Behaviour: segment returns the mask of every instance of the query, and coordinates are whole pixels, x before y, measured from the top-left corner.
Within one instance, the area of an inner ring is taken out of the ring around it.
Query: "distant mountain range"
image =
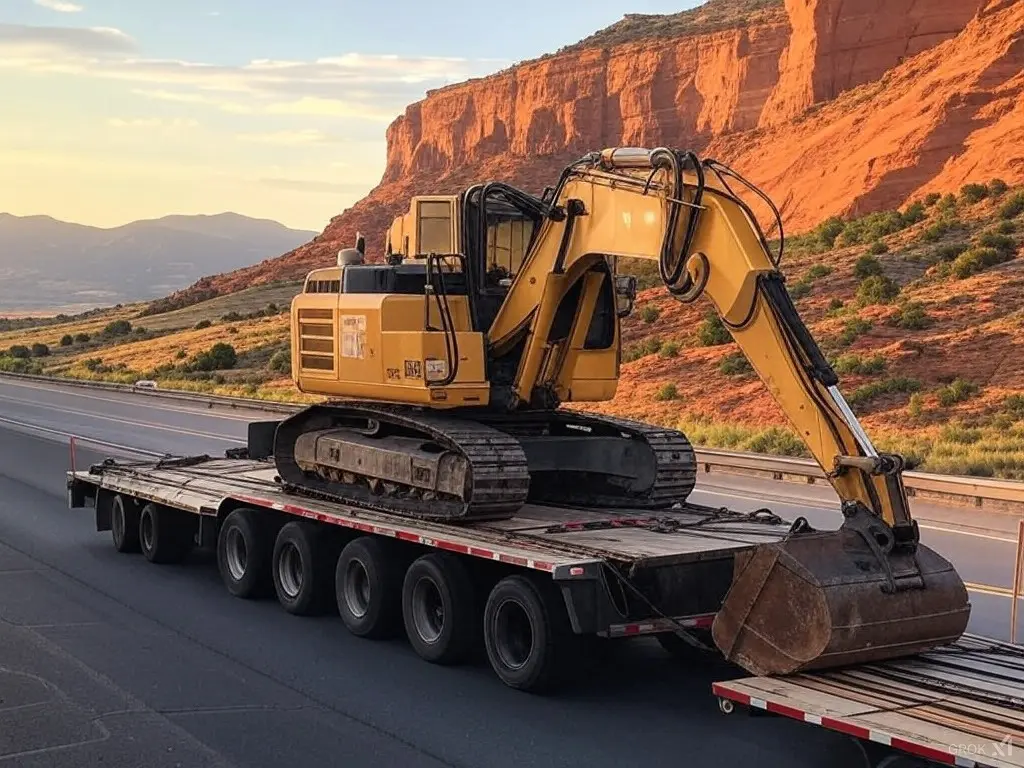
[[[233,213],[210,215],[174,215],[105,229],[60,221],[48,216],[19,217],[0,212],[0,315],[46,311],[72,311],[161,297],[189,285],[201,277],[241,268],[289,251],[311,240],[317,232],[290,229],[272,220],[251,218]]]

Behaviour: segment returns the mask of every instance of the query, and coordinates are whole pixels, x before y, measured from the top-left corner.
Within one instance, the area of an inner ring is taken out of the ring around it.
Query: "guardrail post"
[[[70,462],[70,468],[72,472],[76,472],[76,439],[74,435],[72,435],[69,440]]]
[[[1011,599],[1011,613],[1010,642],[1016,644],[1017,640],[1018,610],[1018,602],[1022,596],[1021,591],[1021,583],[1024,578],[1024,519],[1019,521],[1013,583]]]

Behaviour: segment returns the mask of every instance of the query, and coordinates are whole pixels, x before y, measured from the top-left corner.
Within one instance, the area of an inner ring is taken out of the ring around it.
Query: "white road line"
[[[157,398],[153,396],[141,395],[126,395],[136,400],[120,399],[89,394],[74,387],[35,385],[13,380],[1,379],[0,384],[8,384],[34,390],[50,392],[67,396],[113,403],[131,407],[136,406],[193,415],[201,415],[214,418],[237,421],[250,422],[250,418],[244,416],[227,414],[204,409],[198,406],[192,408],[167,405],[154,402]],[[254,412],[260,412],[255,409],[245,409]],[[48,404],[35,402],[42,406]]]
[[[77,415],[89,418],[136,426],[144,428],[218,440],[235,444],[241,444],[245,443],[245,438],[220,435],[182,428],[131,419],[127,419],[59,407],[59,412]],[[29,401],[25,401],[0,395],[0,399],[21,404],[33,406],[39,408],[51,408],[55,406]]]
[[[95,444],[133,454],[159,457],[164,454],[135,447],[89,438],[71,433],[24,422],[0,416],[0,422],[32,431],[69,439],[74,437],[86,444]]]

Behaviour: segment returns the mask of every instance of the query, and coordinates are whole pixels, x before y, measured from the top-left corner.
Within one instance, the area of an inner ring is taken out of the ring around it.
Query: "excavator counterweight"
[[[554,185],[538,198],[499,181],[473,185],[459,195],[417,196],[387,232],[384,263],[363,263],[364,243],[339,255],[338,266],[312,271],[292,305],[292,375],[299,389],[328,399],[285,420],[277,430],[273,451],[282,481],[290,489],[403,515],[454,523],[513,517],[525,502],[630,510],[684,504],[695,484],[697,461],[687,437],[677,430],[566,409],[566,403],[608,401],[617,393],[622,351],[621,320],[633,310],[637,279],[618,272],[619,258],[654,260],[666,291],[682,303],[709,302],[833,485],[841,501],[842,525],[836,531],[815,531],[801,518],[782,542],[755,547],[735,557],[733,582],[714,623],[713,638],[725,656],[757,674],[787,673],[912,654],[957,640],[966,628],[970,608],[963,582],[948,561],[920,543],[902,482],[903,458],[876,450],[838,389],[838,378],[793,306],[780,267],[784,240],[780,217],[770,199],[725,165],[676,149],[615,148],[589,154],[566,167]],[[752,193],[775,214],[779,245],[774,253],[742,189]]]

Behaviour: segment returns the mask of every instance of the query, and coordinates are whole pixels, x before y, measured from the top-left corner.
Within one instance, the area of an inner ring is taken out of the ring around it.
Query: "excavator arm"
[[[843,502],[859,503],[886,522],[903,542],[918,540],[900,476],[904,463],[900,456],[878,454],[837,387],[839,380],[793,306],[777,264],[749,207],[732,192],[717,164],[682,173],[682,187],[673,182],[673,168],[687,159],[669,150],[614,150],[593,156],[570,168],[559,185],[550,216],[541,228],[488,335],[497,352],[526,336],[526,345],[512,390],[520,402],[531,402],[549,392],[555,400],[567,397],[571,371],[591,318],[604,272],[598,268],[607,255],[658,261],[670,290],[687,303],[703,295],[712,301],[723,322],[824,471]],[[571,332],[560,339],[550,339],[555,314],[577,280],[585,282]],[[683,270],[669,283],[681,264]]]
[[[910,514],[902,478],[903,458],[877,452],[838,389],[838,379],[791,302],[775,257],[750,206],[734,192],[734,184],[769,199],[724,165],[675,150],[618,148],[591,154],[565,169],[523,263],[487,335],[493,356],[522,349],[512,388],[513,405],[550,407],[570,398],[571,375],[591,319],[609,258],[620,256],[655,260],[666,289],[683,303],[706,297],[826,474],[840,498],[844,522],[837,532],[817,532],[801,518],[782,544],[761,546],[736,558],[734,583],[715,622],[714,639],[726,656],[758,674],[783,673],[901,655],[955,640],[965,630],[969,611],[965,587],[949,563],[919,542],[918,529]],[[573,314],[567,331],[564,316],[567,310]]]

